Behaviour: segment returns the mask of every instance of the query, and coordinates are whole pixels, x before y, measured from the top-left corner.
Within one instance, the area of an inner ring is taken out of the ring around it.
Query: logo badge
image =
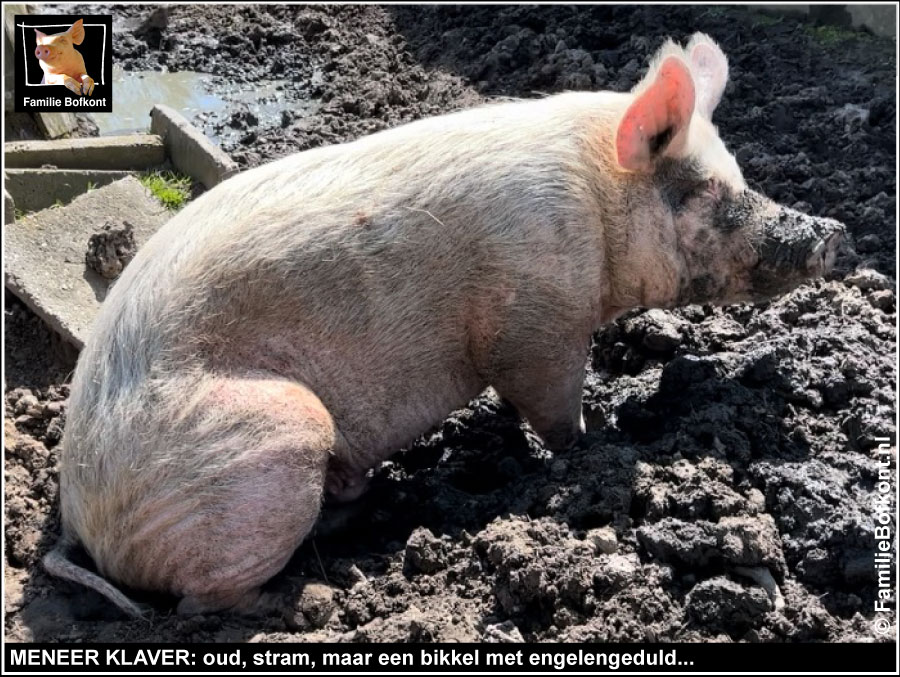
[[[15,15],[15,86],[15,112],[112,112],[112,15]]]

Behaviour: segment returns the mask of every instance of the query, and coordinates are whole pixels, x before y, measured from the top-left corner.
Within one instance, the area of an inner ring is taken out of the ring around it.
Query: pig
[[[366,488],[365,473],[490,386],[516,408],[553,452],[568,448],[584,431],[581,396],[592,332],[631,308],[767,299],[831,269],[844,226],[787,209],[750,189],[711,121],[729,77],[726,56],[709,37],[697,33],[684,48],[669,40],[654,58],[644,79],[630,92],[568,92],[536,100],[496,103],[412,123],[342,144],[302,152],[236,175],[185,207],[140,250],[106,298],[75,371],[60,459],[62,538],[44,562],[50,572],[96,588],[131,615],[143,612],[119,588],[175,594],[179,613],[253,610],[263,584],[280,570],[316,523],[323,500],[352,501]],[[67,556],[76,543],[85,547],[99,573],[76,566]]]
[[[95,82],[87,73],[83,57],[73,46],[82,44],[85,37],[85,31],[82,19],[78,19],[67,31],[49,36],[36,29],[36,45],[35,54],[44,73],[42,84],[63,85],[75,94],[91,96],[94,90]]]

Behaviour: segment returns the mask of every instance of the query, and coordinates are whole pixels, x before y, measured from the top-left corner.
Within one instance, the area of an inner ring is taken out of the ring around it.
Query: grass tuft
[[[857,32],[830,25],[816,25],[805,27],[808,32],[814,39],[823,44],[830,45],[839,44],[858,37]]]
[[[190,198],[191,190],[191,178],[169,171],[163,172],[157,171],[139,176],[140,182],[168,209],[174,211],[181,209]]]

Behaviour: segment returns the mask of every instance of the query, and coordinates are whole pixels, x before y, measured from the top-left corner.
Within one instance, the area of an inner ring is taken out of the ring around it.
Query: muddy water
[[[127,71],[114,66],[113,81],[114,100],[113,112],[92,115],[101,135],[108,135],[147,131],[150,125],[150,111],[156,103],[166,103],[193,120],[200,111],[224,109],[225,103],[221,98],[211,93],[212,76],[188,71],[177,72]]]
[[[177,110],[214,140],[220,142],[213,128],[216,123],[226,121],[237,111],[251,111],[263,124],[271,124],[280,120],[281,112],[289,107],[285,95],[285,83],[281,81],[265,81],[231,88],[226,92],[216,85],[216,78],[208,74],[189,71],[130,71],[114,66],[114,104],[112,113],[97,113],[92,116],[99,128],[100,135],[110,135],[149,131],[150,111],[158,103],[163,103]],[[296,109],[296,102],[289,106]]]

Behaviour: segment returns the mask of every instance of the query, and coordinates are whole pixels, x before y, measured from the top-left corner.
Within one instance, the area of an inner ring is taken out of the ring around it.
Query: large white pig
[[[235,176],[188,206],[155,235],[129,265],[105,302],[75,372],[63,445],[61,477],[62,542],[44,561],[50,571],[98,589],[131,614],[141,613],[111,582],[181,596],[179,611],[188,613],[252,606],[264,582],[280,570],[316,522],[324,495],[347,500],[361,493],[365,473],[490,385],[514,405],[553,450],[567,446],[583,431],[580,398],[591,332],[629,308],[770,297],[828,269],[842,233],[840,223],[793,212],[750,190],[710,120],[727,82],[727,59],[710,39],[697,33],[685,49],[667,42],[633,92],[566,93],[538,100],[496,104],[417,122],[341,145],[307,151]],[[66,549],[80,541],[106,580],[67,561]]]

